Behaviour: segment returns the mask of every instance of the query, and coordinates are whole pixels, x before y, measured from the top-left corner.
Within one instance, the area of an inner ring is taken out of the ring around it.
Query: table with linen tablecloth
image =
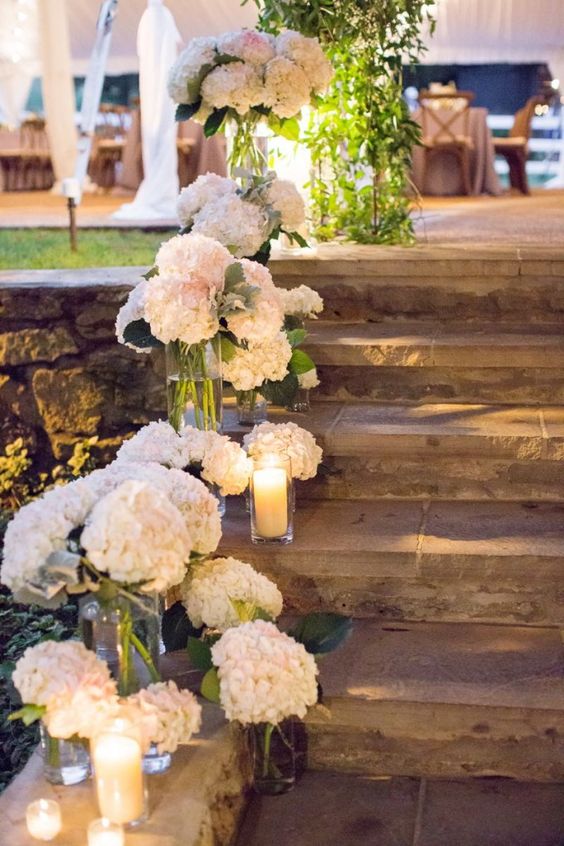
[[[488,109],[482,108],[470,108],[468,132],[472,140],[472,147],[470,151],[470,170],[472,195],[489,194],[497,196],[504,192],[494,167],[495,158],[493,140],[487,122]],[[453,154],[447,152],[434,154],[428,162],[424,186],[422,183],[425,150],[421,147],[415,147],[413,151],[413,160],[412,179],[420,193],[426,195],[463,195],[463,189],[460,165]],[[454,134],[463,134],[463,118],[461,114],[450,126]],[[421,122],[420,112],[413,115],[416,121]]]

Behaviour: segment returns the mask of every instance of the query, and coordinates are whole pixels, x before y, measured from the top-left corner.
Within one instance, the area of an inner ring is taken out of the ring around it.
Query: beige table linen
[[[503,189],[495,170],[494,163],[495,159],[493,141],[487,122],[488,109],[483,108],[470,108],[468,132],[473,142],[473,148],[470,153],[470,167],[472,195],[488,194],[496,196],[502,193]],[[421,194],[442,196],[463,194],[462,180],[460,166],[455,156],[448,153],[433,155],[429,161],[424,185],[422,186],[424,149],[417,146],[413,152],[412,180]],[[460,115],[452,124],[452,129],[455,134],[463,134],[463,119]],[[413,117],[421,123],[420,112]]]

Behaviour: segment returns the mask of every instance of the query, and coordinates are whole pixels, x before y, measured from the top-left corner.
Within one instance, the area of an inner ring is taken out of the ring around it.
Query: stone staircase
[[[321,662],[324,703],[309,716],[309,764],[312,769],[376,776],[451,777],[504,776],[523,781],[564,781],[564,601],[564,251],[420,248],[413,250],[327,247],[316,258],[274,262],[275,282],[289,287],[304,282],[320,291],[327,304],[322,321],[315,322],[308,343],[323,381],[310,415],[293,418],[314,432],[324,447],[324,471],[315,481],[299,485],[295,543],[281,548],[251,546],[245,509],[229,505],[223,548],[255,565],[277,581],[291,610],[335,610],[358,618],[346,647]]]

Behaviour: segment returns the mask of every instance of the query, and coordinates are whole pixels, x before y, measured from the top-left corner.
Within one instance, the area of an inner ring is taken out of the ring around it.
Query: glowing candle
[[[255,525],[257,533],[264,538],[274,538],[282,536],[287,532],[288,522],[287,475],[283,467],[268,467],[255,470],[253,474],[253,490],[255,509]]]
[[[112,822],[105,818],[101,818],[91,822],[88,828],[88,846],[124,846],[124,834],[122,826]]]
[[[285,456],[273,455],[255,459],[251,483],[251,500],[252,538],[254,542],[288,543],[292,540],[291,481],[290,460]]]
[[[124,824],[139,821],[144,817],[144,807],[145,803],[141,745],[126,722],[122,720],[117,720],[93,740],[93,761],[100,812],[103,817],[115,823]]]
[[[32,837],[44,841],[49,841],[55,838],[60,831],[62,823],[59,803],[54,800],[40,799],[29,804],[26,810],[26,820],[28,831]]]

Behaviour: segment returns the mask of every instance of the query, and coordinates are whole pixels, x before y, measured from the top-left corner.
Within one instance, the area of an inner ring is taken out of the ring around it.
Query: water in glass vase
[[[293,719],[288,719],[277,725],[266,723],[255,724],[248,727],[248,736],[250,752],[254,771],[253,788],[256,793],[268,795],[277,795],[285,793],[293,789],[296,779],[296,759],[294,729],[294,723]]]
[[[53,784],[72,785],[85,781],[90,776],[90,759],[87,744],[79,740],[54,738],[50,735],[44,723],[40,721],[40,744],[44,775],[47,781]]]
[[[220,432],[222,427],[222,380],[220,343],[215,341],[206,343],[190,345],[177,341],[166,344],[167,398],[169,422],[179,432],[184,426],[189,425],[201,430],[211,430]]]
[[[117,682],[120,695],[127,696],[160,679],[158,668],[160,648],[160,622],[158,597],[155,593],[129,598],[119,596],[109,599],[102,599],[99,595],[90,594],[83,599],[80,606],[81,633],[84,644],[106,663]]]

